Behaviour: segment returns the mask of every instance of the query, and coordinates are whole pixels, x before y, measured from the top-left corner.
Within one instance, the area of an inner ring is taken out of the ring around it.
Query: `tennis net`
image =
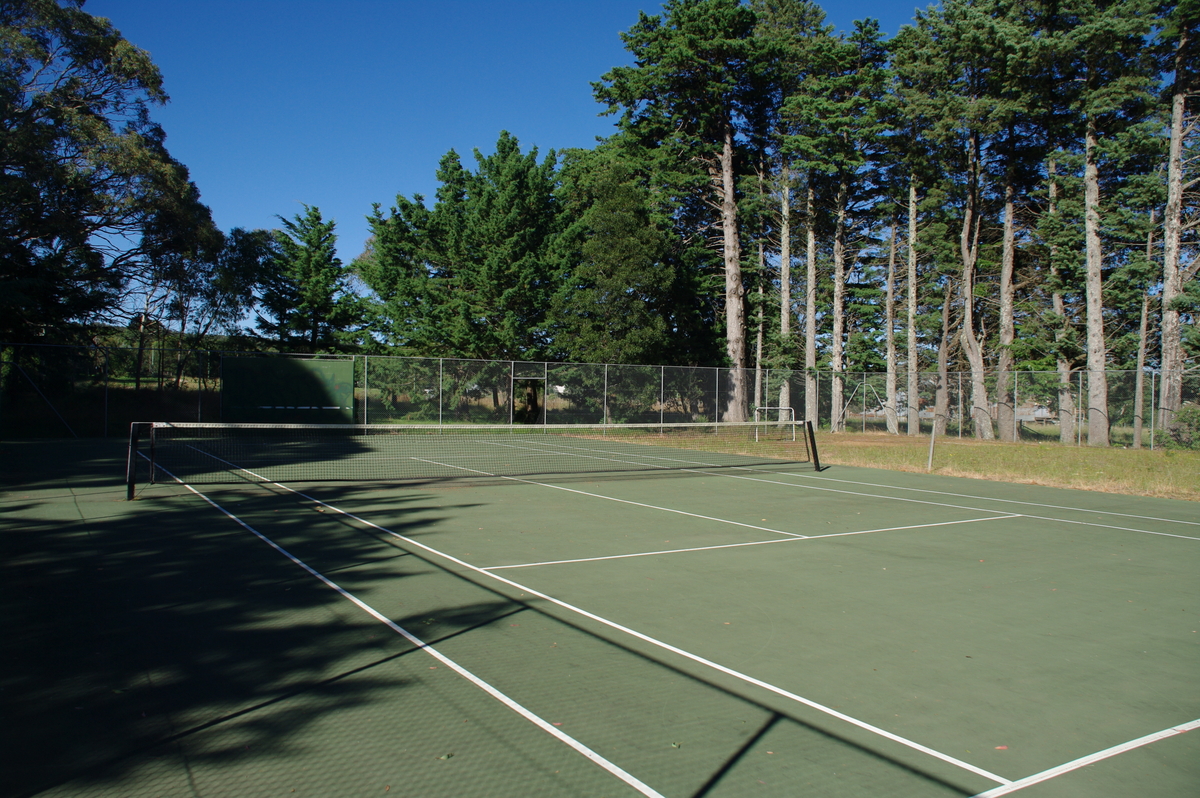
[[[784,463],[810,463],[819,468],[812,428],[808,422],[767,421],[670,424],[550,425],[325,425],[291,424],[136,423],[131,426],[127,479],[130,498],[134,495],[144,460],[148,462],[149,482],[181,481],[192,484],[250,481],[293,482],[369,482],[636,471],[693,470]]]

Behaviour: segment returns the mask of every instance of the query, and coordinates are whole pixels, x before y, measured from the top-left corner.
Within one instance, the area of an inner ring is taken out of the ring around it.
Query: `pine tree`
[[[443,157],[437,175],[440,184],[433,209],[426,208],[423,197],[399,198],[387,217],[377,207],[370,220],[373,236],[371,249],[355,261],[354,269],[381,299],[379,330],[394,345],[408,346],[417,354],[470,358],[537,359],[549,350],[547,315],[560,270],[554,248],[559,222],[556,188],[556,157],[553,152],[539,164],[537,149],[523,154],[516,138],[503,131],[491,156],[475,151],[476,172],[467,171],[453,150]]]
[[[620,128],[660,152],[662,173],[672,174],[672,182],[715,211],[716,219],[707,219],[691,234],[700,236],[710,223],[720,230],[721,271],[723,276],[727,359],[733,370],[733,390],[724,416],[729,420],[745,420],[749,400],[747,378],[746,304],[742,273],[742,234],[739,216],[737,180],[739,165],[738,136],[757,137],[764,123],[764,69],[771,59],[770,41],[754,36],[755,12],[735,0],[668,0],[660,17],[641,14],[638,23],[622,36],[637,65],[614,68],[594,85],[595,96],[612,112],[621,111]]]
[[[274,337],[285,345],[316,352],[339,348],[353,343],[353,332],[363,319],[360,299],[350,290],[349,275],[336,255],[335,221],[324,221],[318,207],[305,205],[305,212],[290,219],[278,217],[284,227],[275,234],[278,251],[263,281],[261,307],[268,315],[258,314],[258,327],[264,334]]]

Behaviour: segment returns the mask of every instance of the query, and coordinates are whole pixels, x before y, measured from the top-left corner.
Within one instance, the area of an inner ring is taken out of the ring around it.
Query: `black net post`
[[[157,428],[155,424],[149,424],[149,484],[154,484],[156,480],[156,430]]]
[[[139,447],[142,423],[135,422],[130,425],[126,472],[127,501],[135,498],[137,475],[137,460],[139,456]]]

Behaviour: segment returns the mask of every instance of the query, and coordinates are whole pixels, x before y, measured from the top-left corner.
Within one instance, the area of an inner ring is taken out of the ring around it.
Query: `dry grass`
[[[1055,443],[999,443],[947,438],[937,440],[933,460],[933,473],[954,476],[1146,496],[1200,501],[1200,452],[1111,448],[1068,447]],[[929,438],[866,433],[827,434],[819,435],[818,444],[822,463],[918,472],[926,472]]]

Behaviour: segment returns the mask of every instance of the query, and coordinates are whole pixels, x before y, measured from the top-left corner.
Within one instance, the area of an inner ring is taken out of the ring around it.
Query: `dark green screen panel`
[[[352,360],[305,360],[282,357],[228,358],[222,360],[222,421],[239,423],[352,423],[354,419],[354,364]]]

